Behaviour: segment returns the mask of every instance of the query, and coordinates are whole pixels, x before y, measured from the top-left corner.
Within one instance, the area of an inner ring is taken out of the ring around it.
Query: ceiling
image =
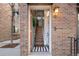
[[[77,3],[77,11],[79,14],[79,3]]]
[[[30,5],[52,5],[54,3],[27,3]]]

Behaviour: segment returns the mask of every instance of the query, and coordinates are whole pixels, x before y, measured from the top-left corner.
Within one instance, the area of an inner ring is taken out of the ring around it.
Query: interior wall
[[[51,15],[48,13],[48,10],[44,10],[44,45],[46,45],[49,46],[49,21],[50,19],[49,16]],[[50,11],[49,11],[50,12]],[[48,14],[49,14],[49,15]]]

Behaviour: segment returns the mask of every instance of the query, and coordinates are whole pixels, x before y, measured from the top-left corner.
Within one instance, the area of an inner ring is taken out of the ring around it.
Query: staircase
[[[47,46],[41,47],[35,46],[37,47],[33,47],[32,52],[48,52],[49,51],[49,47]]]
[[[42,27],[38,26],[36,29],[36,37],[35,42],[35,46],[44,46],[43,36],[43,32]]]

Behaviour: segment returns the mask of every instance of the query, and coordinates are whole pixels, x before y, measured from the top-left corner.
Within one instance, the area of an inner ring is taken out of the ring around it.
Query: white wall
[[[48,24],[49,20],[49,14],[48,10],[45,10],[44,13],[44,45],[49,45],[49,22]]]

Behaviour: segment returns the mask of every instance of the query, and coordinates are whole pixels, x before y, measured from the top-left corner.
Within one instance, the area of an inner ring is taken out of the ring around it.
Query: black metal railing
[[[77,56],[78,48],[78,39],[76,38],[74,38],[74,56]]]
[[[77,56],[78,50],[78,38],[72,37],[67,37],[70,38],[70,53],[71,57],[72,55]]]

